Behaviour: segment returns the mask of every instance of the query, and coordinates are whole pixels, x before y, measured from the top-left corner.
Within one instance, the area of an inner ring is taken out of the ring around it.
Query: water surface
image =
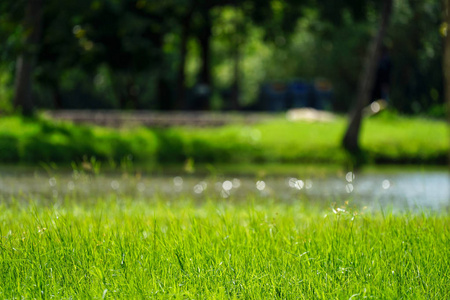
[[[288,202],[301,201],[316,202],[326,206],[347,201],[358,207],[383,208],[404,211],[431,210],[435,211],[450,210],[450,179],[448,171],[444,169],[425,170],[398,168],[380,169],[374,168],[367,171],[355,173],[347,171],[332,169],[328,172],[319,171],[315,172],[313,167],[304,172],[297,172],[298,175],[262,172],[252,175],[219,175],[171,174],[151,174],[131,172],[125,173],[108,173],[97,175],[76,171],[57,171],[0,169],[0,197],[5,203],[13,200],[26,201],[32,200],[41,203],[51,203],[68,200],[73,201],[83,201],[95,199],[110,195],[122,197],[151,200],[157,197],[175,201],[181,197],[191,197],[200,201],[208,199],[227,199],[237,201],[250,198],[254,201],[261,199],[271,199]]]

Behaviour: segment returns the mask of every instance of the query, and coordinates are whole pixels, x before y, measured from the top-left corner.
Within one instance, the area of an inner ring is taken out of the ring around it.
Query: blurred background
[[[309,107],[347,113],[353,102],[369,44],[378,29],[382,12],[382,1],[248,0],[45,0],[1,0],[0,8],[0,112],[12,112],[15,106],[26,109],[115,109],[164,111],[177,110],[206,110],[213,111],[236,110],[276,112],[298,107]],[[377,64],[372,100],[385,97],[391,108],[401,113],[445,117],[443,73],[444,38],[447,31],[442,0],[394,0],[380,58]],[[18,83],[19,76],[31,79]]]
[[[275,197],[287,201],[304,197],[327,204],[332,200],[352,198],[363,207],[392,205],[399,209],[430,208],[439,212],[449,207],[450,182],[448,170],[450,147],[449,128],[445,118],[450,100],[450,0],[146,0],[0,0],[0,197],[15,197],[24,191],[43,199],[61,199],[76,192],[83,201],[91,195],[110,193],[137,196],[165,195],[175,199],[184,192],[196,197],[245,198],[254,193],[260,197]],[[74,122],[59,122],[54,119],[64,119]],[[350,123],[345,113],[350,112]],[[98,126],[77,123],[93,123]]]

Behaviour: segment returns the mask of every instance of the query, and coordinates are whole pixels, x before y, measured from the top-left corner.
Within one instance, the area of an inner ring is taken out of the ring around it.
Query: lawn
[[[450,219],[447,212],[391,213],[382,208],[372,211],[344,201],[341,205],[318,206],[304,201],[285,203],[272,199],[261,199],[257,196],[241,201],[211,199],[201,203],[186,195],[180,195],[180,199],[168,199],[156,196],[149,199],[131,199],[115,193],[95,198],[78,199],[75,193],[57,201],[32,199],[25,203],[14,200],[3,203],[0,209],[0,299],[67,298],[127,298],[222,299],[238,298],[253,299],[364,299],[448,299],[450,295]]]
[[[348,159],[340,144],[347,122],[342,116],[329,123],[291,122],[281,117],[273,121],[252,125],[234,124],[213,128],[195,128],[185,127],[165,129],[145,128],[127,128],[117,129],[94,126],[86,126],[54,121],[42,118],[24,119],[16,116],[0,117],[0,163],[17,163],[33,165],[52,162],[68,166],[73,162],[81,162],[95,157],[95,160],[115,166],[132,161],[144,165],[153,165],[182,164],[189,160],[196,163],[238,163],[344,163]],[[381,163],[446,164],[450,147],[449,131],[445,121],[408,117],[387,114],[368,118],[363,125],[361,135],[361,146],[365,152],[368,163]]]

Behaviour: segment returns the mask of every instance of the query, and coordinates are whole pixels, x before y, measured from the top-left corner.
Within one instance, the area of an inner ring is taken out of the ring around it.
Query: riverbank
[[[101,162],[114,166],[133,163],[142,164],[185,164],[187,168],[197,163],[225,164],[258,163],[326,163],[341,164],[346,162],[347,156],[339,144],[346,126],[346,120],[340,117],[330,122],[290,122],[281,117],[252,125],[235,124],[211,128],[178,127],[162,129],[141,127],[113,128],[87,125],[78,125],[44,118],[26,119],[14,115],[0,118],[0,163],[27,164],[52,163],[69,165],[73,162]],[[362,129],[361,144],[366,156],[367,162],[374,164],[432,164],[437,165],[446,163],[450,147],[448,129],[445,121],[432,120],[395,116],[388,114],[369,118],[365,121]]]

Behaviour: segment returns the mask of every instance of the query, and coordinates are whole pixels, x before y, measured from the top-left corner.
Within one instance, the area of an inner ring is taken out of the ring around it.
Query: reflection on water
[[[117,195],[142,199],[157,197],[175,198],[186,195],[199,200],[221,198],[239,200],[250,196],[254,199],[269,198],[286,202],[301,201],[319,201],[324,204],[349,200],[355,205],[375,208],[382,207],[390,207],[395,210],[413,210],[422,209],[441,210],[450,208],[450,179],[447,171],[424,171],[420,172],[402,171],[391,172],[339,173],[325,176],[312,173],[302,178],[287,176],[266,176],[262,178],[243,176],[238,178],[223,176],[206,177],[192,176],[149,176],[138,174],[113,175],[107,174],[96,176],[76,172],[70,173],[54,173],[50,175],[34,173],[0,171],[0,196],[3,201],[27,199],[45,202],[72,199],[79,201],[86,199],[93,199],[112,193]]]

